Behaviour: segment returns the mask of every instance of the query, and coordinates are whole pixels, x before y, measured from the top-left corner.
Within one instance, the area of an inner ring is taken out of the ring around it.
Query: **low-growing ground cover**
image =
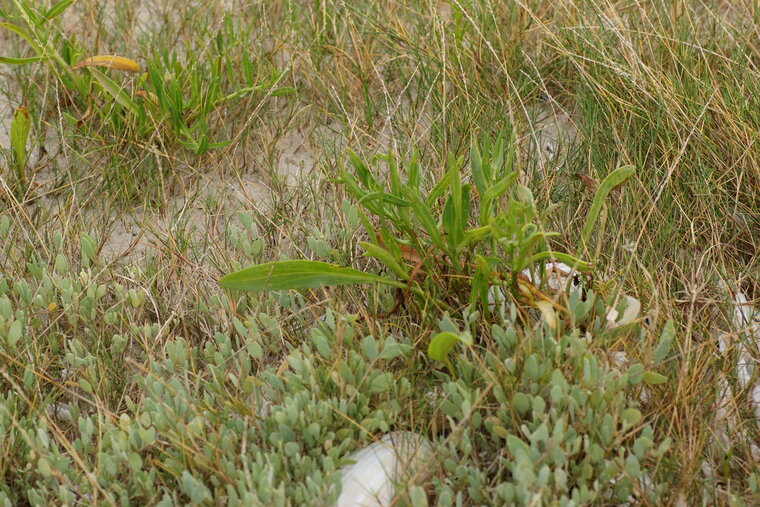
[[[758,12],[754,2],[676,1],[667,3],[431,1],[389,2],[207,0],[184,2],[11,0],[0,6],[0,471],[0,498],[6,504],[213,504],[330,505],[340,496],[342,468],[352,453],[394,431],[412,431],[430,441],[432,457],[397,494],[400,504],[756,504],[759,500],[758,327],[760,215]],[[247,293],[222,287],[218,280],[245,267],[294,259],[318,261],[362,272],[334,271],[332,281],[365,283],[323,287],[302,281],[297,291],[264,284]],[[553,259],[577,267],[582,275],[559,290],[544,266]],[[129,59],[87,60],[102,54]]]

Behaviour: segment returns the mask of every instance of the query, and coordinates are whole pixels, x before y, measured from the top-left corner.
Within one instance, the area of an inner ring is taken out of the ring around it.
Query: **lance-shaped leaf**
[[[21,184],[25,186],[25,164],[27,152],[26,145],[31,125],[30,113],[26,107],[22,106],[14,110],[10,131],[12,153],[17,172],[18,177]]]
[[[104,74],[93,67],[91,70],[93,76],[104,90],[110,95],[121,105],[135,114],[139,114],[139,107],[132,99],[129,94],[125,92],[123,88]]]
[[[619,168],[608,175],[601,184],[595,196],[584,227],[582,234],[581,246],[584,246],[588,241],[592,233],[604,202],[610,191],[622,184],[635,174],[635,167],[630,165]]]
[[[44,18],[44,22],[49,21],[62,14],[70,5],[77,0],[59,0],[45,13]]]
[[[317,261],[299,260],[289,260],[261,264],[227,275],[220,280],[220,284],[225,288],[250,291],[273,291],[291,289],[306,289],[330,286],[372,283],[381,283],[396,287],[405,288],[405,284],[354,269]]]
[[[0,64],[18,65],[22,65],[37,62],[42,60],[42,57],[34,57],[20,58],[8,57],[0,56]]]
[[[10,23],[4,22],[0,22],[0,28],[4,28],[17,34],[23,38],[30,44],[37,54],[41,54],[42,50],[40,46],[36,43],[33,37],[23,28],[17,25]]]

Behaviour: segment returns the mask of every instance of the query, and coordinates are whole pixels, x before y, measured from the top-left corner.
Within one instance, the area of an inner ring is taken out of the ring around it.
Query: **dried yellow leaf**
[[[551,329],[556,329],[558,323],[556,315],[553,307],[551,303],[547,301],[537,301],[533,303],[535,307],[539,310],[542,316]]]
[[[77,69],[84,67],[101,67],[137,73],[140,72],[140,68],[139,64],[132,60],[124,57],[113,55],[99,55],[88,58],[77,64],[72,68]]]

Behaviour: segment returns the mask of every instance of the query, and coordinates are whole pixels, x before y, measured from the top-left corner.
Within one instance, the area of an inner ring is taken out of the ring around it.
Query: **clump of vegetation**
[[[450,155],[447,170],[438,182],[423,182],[416,157],[402,174],[393,158],[387,157],[389,189],[379,182],[368,166],[352,153],[351,162],[357,177],[344,170],[340,180],[368,213],[352,207],[370,241],[359,243],[366,256],[376,259],[400,281],[318,261],[279,261],[261,264],[226,276],[220,283],[231,288],[258,291],[307,288],[360,283],[380,283],[396,289],[395,304],[385,319],[405,305],[407,291],[415,297],[411,319],[421,336],[430,336],[428,356],[446,363],[452,376],[431,381],[435,395],[430,402],[447,420],[439,429],[442,464],[450,476],[440,481],[436,495],[453,503],[457,490],[466,490],[474,502],[530,504],[540,498],[554,498],[564,503],[623,502],[635,496],[655,503],[667,487],[654,481],[654,467],[670,446],[668,440],[655,445],[652,427],[644,425],[633,394],[640,383],[661,384],[667,379],[637,363],[622,372],[614,370],[593,342],[607,342],[609,305],[591,291],[571,293],[570,298],[545,293],[526,276],[536,264],[559,259],[587,271],[591,265],[546,247],[553,234],[543,230],[531,191],[516,181],[514,142],[501,137],[495,142],[473,147],[470,158],[476,194],[463,180],[460,161]],[[588,239],[606,192],[634,174],[631,167],[612,172],[601,186],[585,231]],[[362,339],[362,351],[368,360],[377,360],[385,350],[371,334]],[[319,342],[318,349],[325,359],[341,360],[335,353],[345,347],[328,340]],[[373,379],[369,385],[388,388],[397,378],[391,371]],[[668,357],[671,337],[666,333],[659,348],[657,363]],[[448,357],[457,342],[469,348],[453,362]],[[499,463],[490,474],[472,462]],[[630,325],[624,334],[641,335],[639,325]],[[424,197],[419,189],[432,188]]]
[[[355,452],[393,432],[414,432],[431,444],[424,476],[396,489],[398,503],[410,505],[753,504],[758,497],[756,328],[760,177],[754,133],[759,130],[757,44],[753,2],[683,1],[670,6],[613,2],[319,2],[214,0],[175,2],[11,0],[0,6],[0,436],[0,504],[331,505],[340,495],[342,471]]]

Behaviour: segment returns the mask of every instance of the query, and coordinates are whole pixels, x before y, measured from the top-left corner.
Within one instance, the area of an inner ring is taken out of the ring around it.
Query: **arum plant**
[[[534,307],[543,313],[552,300],[520,273],[537,265],[542,269],[547,260],[560,261],[579,271],[589,271],[592,265],[568,254],[550,249],[548,243],[555,234],[544,230],[533,196],[528,188],[518,183],[515,166],[515,144],[512,136],[500,136],[495,142],[483,141],[480,145],[474,144],[470,153],[469,174],[463,171],[464,159],[449,155],[444,173],[435,181],[428,181],[414,155],[402,172],[392,156],[376,156],[374,161],[387,164],[387,181],[381,181],[364,161],[353,153],[348,154],[352,171],[342,170],[339,181],[359,203],[358,216],[368,239],[359,243],[366,257],[376,259],[386,271],[380,275],[317,261],[289,260],[257,265],[226,276],[219,281],[224,287],[240,290],[264,291],[313,288],[325,286],[378,283],[393,287],[396,291],[395,305],[385,315],[395,312],[413,296],[420,309],[436,308],[442,312],[468,307],[479,307],[487,319],[489,312],[489,292],[498,285],[518,303]],[[436,359],[443,359],[455,343],[472,344],[466,336],[449,333],[439,337],[430,355]]]

